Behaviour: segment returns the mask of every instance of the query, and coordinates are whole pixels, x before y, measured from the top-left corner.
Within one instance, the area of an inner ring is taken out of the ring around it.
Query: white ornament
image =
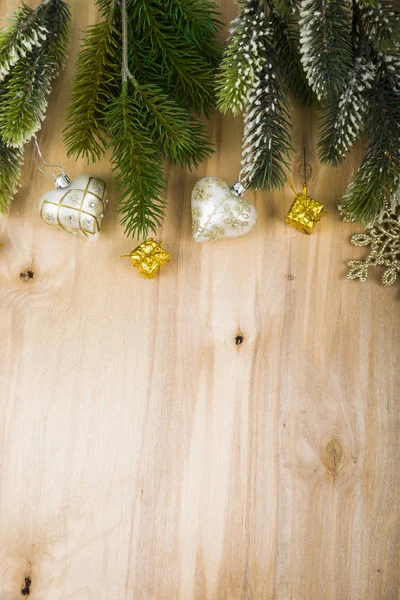
[[[194,240],[198,242],[209,241],[224,238],[231,238],[240,236],[249,232],[255,224],[257,216],[255,207],[243,197],[244,188],[239,182],[231,187],[224,181],[217,177],[205,177],[196,183],[192,193],[192,204],[193,234]]]
[[[55,179],[57,189],[47,192],[40,201],[40,215],[46,224],[60,228],[71,234],[84,236],[92,240],[97,240],[100,234],[104,212],[107,203],[105,182],[97,176],[89,175],[81,175],[71,182],[64,173]]]

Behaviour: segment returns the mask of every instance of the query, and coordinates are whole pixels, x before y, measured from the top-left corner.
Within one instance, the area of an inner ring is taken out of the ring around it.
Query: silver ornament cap
[[[242,197],[246,191],[244,186],[239,182],[237,182],[231,186],[232,191],[239,196]]]
[[[70,185],[71,181],[67,174],[66,173],[62,173],[62,174],[55,178],[55,184],[57,189],[60,189],[68,187]]]

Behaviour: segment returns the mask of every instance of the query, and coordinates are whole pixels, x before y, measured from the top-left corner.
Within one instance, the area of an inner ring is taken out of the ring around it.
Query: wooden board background
[[[345,281],[347,259],[366,255],[348,242],[358,227],[340,222],[335,207],[360,156],[356,153],[338,172],[321,166],[312,154],[316,137],[315,117],[296,109],[294,143],[299,154],[304,134],[313,164],[310,192],[330,211],[310,238],[282,223],[293,196],[289,189],[276,194],[252,193],[259,217],[255,231],[239,240],[198,245],[191,240],[190,192],[198,177],[213,173],[233,183],[239,169],[241,121],[216,116],[209,126],[218,152],[196,174],[169,168],[169,212],[160,236],[175,258],[158,279],[146,282],[119,256],[130,251],[135,243],[125,238],[117,220],[109,162],[105,160],[91,169],[109,182],[111,203],[99,242],[93,244],[46,227],[38,216],[38,200],[52,184],[33,168],[32,145],[27,149],[22,188],[1,228],[0,280],[1,288],[0,537],[0,600],[20,599],[25,576],[31,577],[31,600],[249,600],[394,600],[399,598],[399,360],[398,287],[384,289],[376,272],[367,285]],[[92,2],[71,1],[73,26],[69,65],[54,89],[40,139],[47,160],[62,163],[72,177],[89,169],[81,162],[66,159],[61,135],[81,29],[98,18]],[[238,10],[231,0],[221,0],[222,16],[227,23]],[[1,18],[16,9],[17,0],[0,0]],[[301,185],[295,155],[293,180]],[[244,336],[241,346],[234,344],[237,334]]]

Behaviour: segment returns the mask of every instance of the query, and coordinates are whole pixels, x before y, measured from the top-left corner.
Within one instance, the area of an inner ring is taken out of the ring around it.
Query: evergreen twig
[[[195,167],[212,152],[204,127],[191,111],[199,115],[203,109],[208,114],[214,103],[213,77],[221,52],[215,35],[220,25],[215,4],[208,0],[122,0],[116,3],[109,0],[98,0],[104,22],[87,31],[78,60],[65,137],[69,154],[83,155],[89,160],[95,160],[101,156],[107,146],[111,147],[113,168],[120,192],[118,203],[127,235],[147,236],[149,231],[154,231],[162,223],[166,183],[163,177],[162,155],[175,162]]]
[[[301,32],[300,36],[302,63],[310,86],[320,99],[326,99],[333,95],[338,95],[344,90],[347,84],[352,63],[351,28],[352,24],[351,13],[347,0],[301,0],[300,21]]]
[[[24,4],[19,8],[7,27],[0,32],[0,212],[7,211],[12,197],[16,192],[20,179],[23,155],[23,147],[40,128],[45,115],[50,91],[54,79],[58,74],[64,63],[67,49],[70,17],[68,5],[62,0],[43,0],[35,10]]]

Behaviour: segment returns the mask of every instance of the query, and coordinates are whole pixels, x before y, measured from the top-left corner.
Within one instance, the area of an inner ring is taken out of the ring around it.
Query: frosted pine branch
[[[347,83],[352,60],[351,31],[352,20],[350,7],[347,0],[302,0],[300,14],[300,41],[303,67],[309,84],[320,100],[332,94],[337,94],[344,90]]]
[[[43,3],[35,11],[25,5],[17,11],[15,18],[9,26],[0,32],[0,84],[20,59],[26,57],[28,53],[32,51],[34,47],[39,48],[45,40],[48,32],[41,22],[41,18]]]
[[[33,44],[29,42],[23,43],[24,51],[18,54],[19,58],[15,62],[3,83],[3,87],[0,99],[0,137],[5,145],[16,148],[23,146],[40,128],[46,114],[47,105],[53,79],[57,76],[65,60],[67,46],[70,15],[68,5],[62,0],[47,0],[38,7],[37,13],[31,15],[27,9],[28,18],[40,18],[42,32],[46,31],[45,39],[41,38],[41,43]]]
[[[15,194],[20,183],[21,173],[23,161],[23,150],[8,148],[0,140],[0,213],[5,213],[8,209],[12,198]]]
[[[372,6],[365,6],[360,0],[356,0],[359,6],[359,10],[362,26],[371,44],[379,51],[393,50],[396,43],[396,35],[393,35],[399,25],[400,17],[400,7],[398,2],[390,0],[375,0]]]
[[[259,10],[259,2],[252,0],[246,2],[241,14],[233,20],[230,29],[228,43],[222,62],[217,84],[218,104],[221,111],[225,114],[230,112],[237,116],[245,109],[249,96],[253,90],[256,78],[256,74],[261,64],[260,53],[263,47],[263,39],[272,34],[266,26],[265,13]]]
[[[285,168],[288,164],[287,160],[291,147],[289,132],[290,127],[288,117],[287,106],[279,79],[277,77],[273,63],[276,57],[272,48],[265,47],[265,54],[256,75],[256,86],[249,99],[245,117],[245,128],[244,132],[242,156],[241,180],[246,187],[271,189],[283,186],[286,180]]]
[[[363,131],[367,109],[367,96],[376,73],[373,63],[365,63],[360,57],[356,61],[349,83],[347,87],[337,100],[333,100],[325,109],[322,121],[320,139],[318,143],[318,147],[321,161],[335,166],[343,160]]]

